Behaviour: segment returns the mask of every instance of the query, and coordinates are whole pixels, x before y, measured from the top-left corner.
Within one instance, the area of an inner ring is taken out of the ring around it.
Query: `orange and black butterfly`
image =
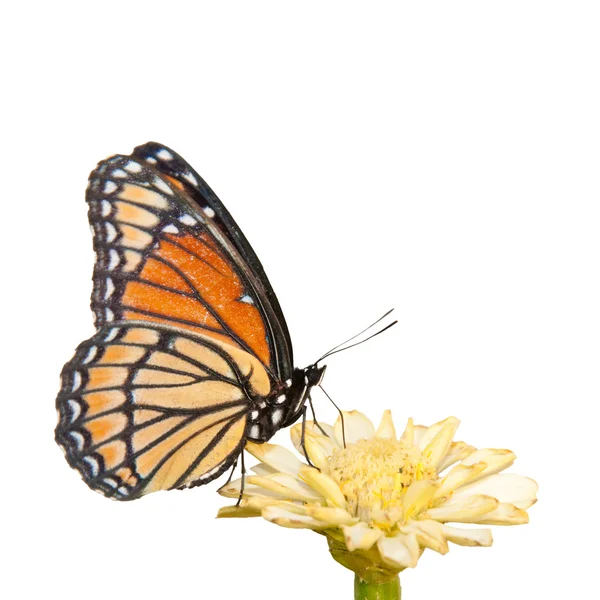
[[[115,499],[131,500],[153,491],[202,485],[215,478],[235,463],[247,440],[263,442],[304,414],[311,387],[320,384],[325,368],[315,364],[303,369],[294,369],[291,341],[281,308],[257,256],[227,210],[199,175],[176,152],[152,142],[136,148],[130,156],[117,155],[101,162],[90,175],[87,199],[97,261],[93,276],[92,308],[97,326],[96,334],[81,344],[62,372],[62,386],[57,398],[59,418],[55,436],[70,465],[78,470],[89,487]]]

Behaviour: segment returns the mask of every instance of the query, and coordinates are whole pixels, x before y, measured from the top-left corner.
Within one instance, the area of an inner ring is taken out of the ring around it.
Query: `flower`
[[[491,546],[493,536],[488,528],[461,528],[446,524],[512,525],[528,523],[527,509],[536,502],[537,483],[531,479],[517,474],[499,474],[514,462],[515,454],[509,450],[485,448],[479,450],[461,441],[452,441],[460,421],[453,416],[428,427],[413,424],[411,418],[401,436],[397,437],[390,410],[384,412],[377,431],[369,419],[358,411],[344,412],[333,426],[308,421],[305,426],[305,450],[301,447],[302,423],[291,427],[291,437],[296,448],[309,464],[304,463],[288,450],[278,445],[248,443],[245,449],[261,461],[247,477],[239,506],[223,507],[218,517],[245,517],[260,516],[283,527],[311,529],[327,536],[330,551],[336,560],[364,578],[391,577],[406,568],[415,567],[423,551],[427,548],[442,554],[448,553],[448,542],[465,546]],[[219,492],[228,498],[239,498],[242,481],[238,479],[224,485]]]

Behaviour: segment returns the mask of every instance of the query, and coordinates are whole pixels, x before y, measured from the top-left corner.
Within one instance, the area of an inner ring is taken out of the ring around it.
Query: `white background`
[[[311,532],[285,530],[260,520],[216,521],[218,482],[192,491],[159,493],[132,503],[113,503],[87,489],[53,442],[58,374],[77,344],[93,332],[89,301],[93,260],[84,196],[88,173],[100,159],[152,139],[173,147],[199,171],[230,209],[260,257],[283,306],[294,341],[297,365],[301,367],[393,306],[400,325],[370,343],[330,359],[325,387],[341,406],[359,408],[376,421],[384,408],[392,408],[400,429],[408,415],[425,424],[454,414],[463,420],[458,437],[479,446],[509,447],[519,455],[513,470],[534,477],[542,486],[528,526],[495,529],[495,545],[488,549],[453,548],[445,557],[427,551],[416,569],[401,576],[405,600],[443,597],[470,599],[591,597],[597,586],[598,423],[600,331],[599,255],[600,21],[596,2],[177,2],[15,2],[2,10],[2,80],[2,342],[2,596],[14,598],[240,598],[247,599],[352,598],[352,574],[330,560],[324,540]],[[326,421],[335,417],[330,405],[318,395],[318,412]],[[289,443],[286,430],[275,441]]]

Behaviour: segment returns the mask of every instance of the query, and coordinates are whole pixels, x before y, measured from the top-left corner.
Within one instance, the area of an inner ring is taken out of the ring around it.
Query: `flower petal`
[[[462,460],[462,464],[468,466],[480,462],[486,463],[486,469],[477,476],[476,480],[502,471],[512,465],[516,457],[512,451],[504,449],[491,449],[487,448],[475,451]]]
[[[266,443],[258,444],[247,441],[245,449],[253,456],[262,462],[270,466],[276,470],[296,476],[304,465],[301,461],[294,456],[289,450],[277,445]]]
[[[492,545],[493,541],[492,534],[489,529],[464,529],[452,527],[445,525],[441,525],[443,533],[447,540],[455,544],[463,546],[479,546],[488,547]]]
[[[512,504],[521,509],[527,509],[537,501],[536,494],[538,490],[538,484],[533,480],[527,477],[516,474],[494,474],[479,480],[474,483],[470,483],[462,486],[454,492],[453,500],[476,494],[482,494],[494,497],[500,502]]]
[[[249,498],[243,498],[238,505],[222,507],[217,514],[217,518],[239,518],[261,516],[262,510],[268,506],[273,504],[284,505],[295,508],[291,503],[283,503],[273,498],[261,497],[251,497]]]
[[[306,432],[314,435],[324,435],[330,438],[335,444],[334,430],[333,426],[322,422],[315,423],[314,421],[306,421],[305,425],[306,429]],[[301,422],[294,425],[290,428],[290,435],[294,445],[298,450],[302,429],[302,424]]]
[[[420,437],[418,444],[421,449],[425,450],[430,443],[438,434],[444,427],[448,422],[456,422],[456,426],[455,431],[460,421],[454,417],[448,417],[448,418],[438,422],[426,428],[426,429]]]
[[[313,518],[305,514],[300,514],[278,505],[272,505],[265,508],[262,512],[262,516],[267,520],[283,527],[292,528],[325,529],[329,527],[328,524]]]
[[[344,440],[346,445],[357,442],[362,439],[371,439],[375,434],[375,430],[373,424],[365,415],[358,411],[355,410],[351,411],[343,411],[343,428],[341,416],[336,420],[334,427],[334,432],[335,438],[340,447],[344,448]]]
[[[404,534],[400,533],[392,537],[382,537],[378,539],[377,544],[380,554],[384,562],[393,567],[402,569],[415,567],[418,561],[420,554],[420,549],[419,544],[414,534]]]
[[[414,440],[415,428],[414,423],[412,417],[407,420],[408,421],[404,431],[400,437],[399,441],[409,446],[413,446],[415,442]]]
[[[360,550],[369,550],[383,534],[381,530],[372,528],[362,521],[354,525],[341,527],[344,534],[346,545],[349,551]]]
[[[396,433],[390,410],[385,410],[382,417],[381,421],[375,435],[380,438],[391,439],[396,439]]]
[[[529,522],[529,516],[527,512],[511,504],[505,503],[499,503],[496,509],[477,518],[471,521],[472,523],[490,525],[512,525],[525,524]]]
[[[330,477],[314,468],[305,466],[301,470],[299,475],[301,479],[325,498],[330,503],[339,508],[346,509],[347,507],[346,499],[335,481]]]
[[[409,519],[420,513],[429,503],[436,491],[436,484],[428,480],[421,480],[411,484],[406,491],[403,500],[403,505],[404,519]]]
[[[413,425],[413,445],[420,446],[420,443],[428,428],[422,425]]]
[[[427,510],[421,517],[425,519],[431,519],[441,522],[476,523],[482,522],[476,519],[496,509],[499,503],[496,499],[488,496],[479,495],[470,497],[458,502],[448,502],[439,507]]]
[[[337,527],[350,525],[356,523],[358,519],[350,515],[347,511],[340,508],[334,507],[311,506],[307,506],[306,509],[307,514],[315,519],[329,524],[330,526]]]
[[[401,527],[402,533],[409,534],[414,533],[421,547],[430,549],[442,554],[446,554],[449,550],[447,542],[443,532],[443,525],[433,520],[421,520],[417,521],[410,521],[405,525]]]
[[[442,462],[451,447],[452,441],[460,422],[456,417],[450,417],[441,422],[441,427],[429,442],[423,451],[423,455],[428,459],[431,465],[437,469],[438,465]]]
[[[306,502],[319,502],[323,498],[307,485],[292,476],[285,473],[277,473],[268,477],[256,476],[249,476],[246,481],[249,484],[255,485],[271,492],[283,498],[288,499]]]
[[[465,442],[460,441],[458,442],[453,442],[450,447],[449,451],[438,466],[438,472],[440,472],[459,461],[464,459],[471,454],[476,451],[476,448],[465,443]]]
[[[250,468],[251,471],[258,475],[263,476],[268,476],[278,472],[274,469],[268,465],[262,463],[258,463]]]
[[[257,509],[249,508],[248,507],[244,508],[240,506],[233,505],[231,506],[226,506],[220,508],[217,514],[217,518],[240,518],[261,517],[261,510]]]
[[[306,453],[308,454],[308,459],[317,467],[322,470],[327,470],[329,463],[329,458],[333,452],[333,450],[338,448],[335,442],[324,436],[320,435],[320,436],[309,434],[305,436]],[[300,454],[304,456],[304,449],[300,448],[299,450]]]
[[[468,465],[461,464],[454,466],[442,480],[440,485],[435,494],[435,498],[441,498],[445,496],[449,496],[456,489],[473,479],[486,468],[486,463],[475,463],[477,464],[466,466]],[[479,493],[486,493],[484,492],[476,492]],[[456,499],[453,494],[453,499]]]
[[[228,498],[240,498],[242,478],[228,482],[223,485],[218,491],[219,494]],[[252,497],[256,496],[263,497],[268,497],[275,500],[279,499],[279,495],[260,487],[253,485],[248,485],[246,480],[244,487],[244,497]]]

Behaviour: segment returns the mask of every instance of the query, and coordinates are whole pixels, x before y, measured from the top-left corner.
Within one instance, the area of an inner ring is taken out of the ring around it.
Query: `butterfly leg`
[[[321,432],[321,433],[327,437],[329,437],[328,435],[321,426],[318,421],[316,417],[316,415],[311,396],[309,394],[308,399],[313,418],[313,421],[317,427]]]
[[[243,448],[240,455],[241,469],[242,474],[241,479],[240,493],[237,501],[236,506],[240,505],[243,495],[245,487],[245,476],[246,474],[244,458],[244,450]],[[236,462],[237,464],[237,459]]]
[[[342,428],[342,433],[343,447],[346,448],[345,426],[343,413],[341,410],[321,385],[319,385],[320,389],[322,390],[325,395],[337,410],[339,414]]]
[[[320,471],[320,469],[313,464],[308,455],[306,448],[305,442],[306,424],[306,419],[307,407],[308,406],[304,405],[302,413],[301,436],[300,445],[307,461],[310,466]]]
[[[231,471],[227,480],[224,485],[227,485],[232,479],[236,468],[237,466],[238,460],[237,457],[233,464]]]

